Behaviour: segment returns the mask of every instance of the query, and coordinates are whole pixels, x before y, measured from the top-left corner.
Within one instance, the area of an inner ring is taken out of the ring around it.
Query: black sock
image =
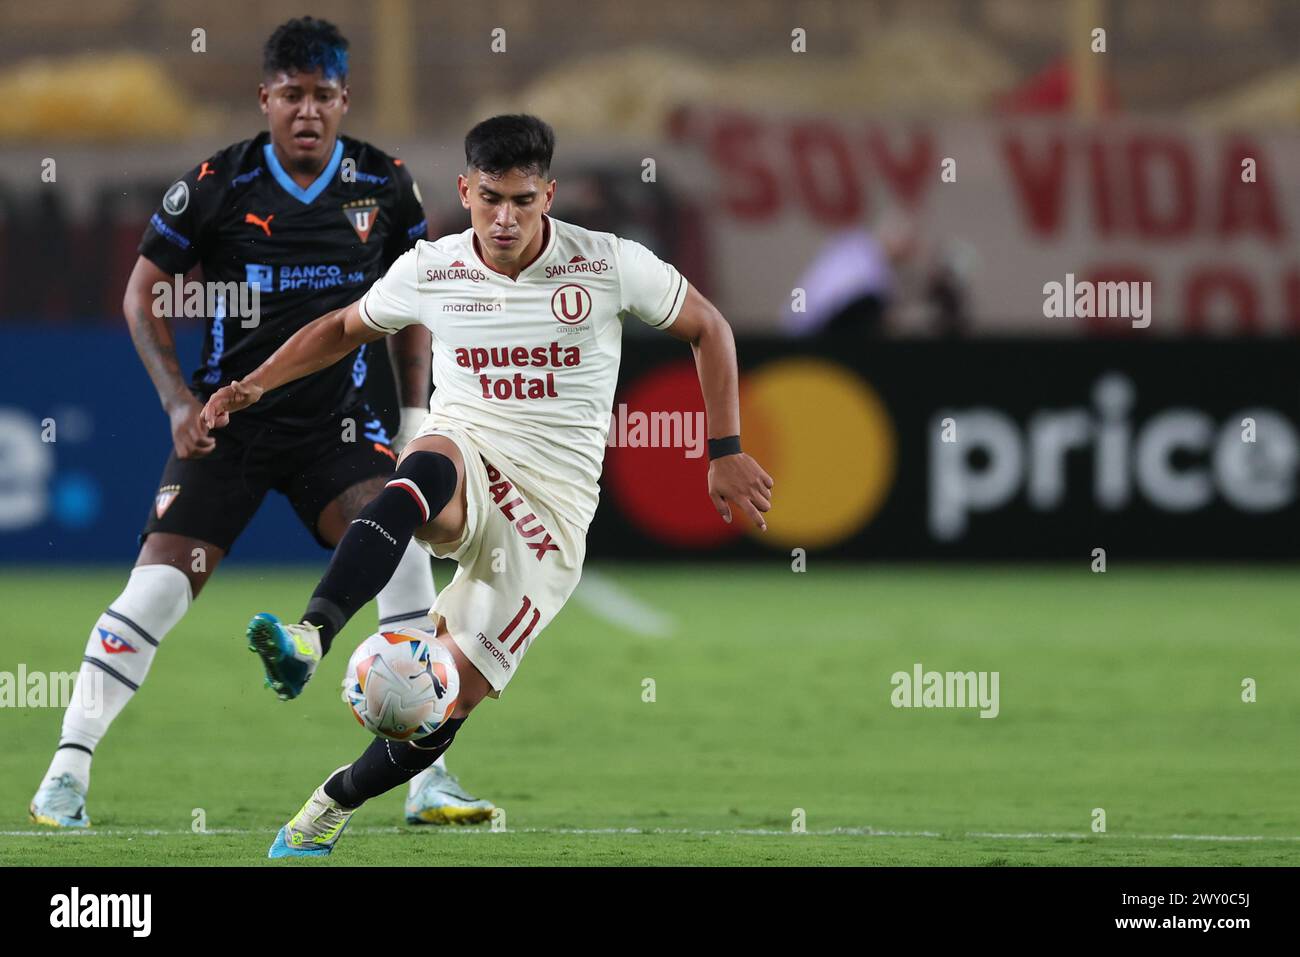
[[[392,480],[360,513],[349,525],[301,619],[319,628],[323,654],[328,651],[334,638],[356,612],[379,593],[392,577],[415,531],[443,509],[454,493],[456,482],[455,464],[441,453],[420,451],[410,455],[402,462]]]
[[[346,808],[353,808],[410,780],[433,764],[450,746],[459,728],[466,719],[447,719],[437,731],[419,741],[419,747],[412,743],[376,738],[361,756],[351,765],[332,776],[324,785],[325,794]]]

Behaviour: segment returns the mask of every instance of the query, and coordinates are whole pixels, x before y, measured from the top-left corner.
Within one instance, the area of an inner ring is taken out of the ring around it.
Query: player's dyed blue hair
[[[268,77],[283,72],[289,73],[321,71],[326,79],[346,80],[348,72],[348,42],[335,25],[328,21],[306,16],[288,21],[277,28],[266,42],[263,53],[263,70]]]
[[[479,123],[470,130],[465,139],[466,163],[468,167],[496,176],[515,169],[545,177],[550,167],[555,144],[555,136],[551,127],[541,119],[528,114],[513,114],[493,117]]]

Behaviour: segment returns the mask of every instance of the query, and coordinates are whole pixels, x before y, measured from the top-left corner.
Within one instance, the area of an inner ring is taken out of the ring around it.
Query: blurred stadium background
[[[870,701],[871,722],[888,720],[888,673],[946,653],[955,667],[1029,665],[1044,727],[1081,729],[1114,718],[1133,735],[1182,734],[1168,749],[1122,755],[1133,804],[1199,785],[1215,812],[1178,805],[1179,818],[1135,815],[1144,828],[1298,833],[1288,807],[1300,770],[1278,729],[1296,719],[1293,574],[1300,529],[1300,347],[1300,5],[1291,0],[755,0],[741,3],[484,0],[475,4],[222,2],[0,2],[0,559],[14,604],[64,566],[103,565],[84,579],[99,589],[74,622],[42,622],[48,667],[71,667],[80,635],[129,563],[169,443],[166,420],[126,333],[119,302],[142,230],[168,184],[212,151],[264,128],[255,100],[261,42],[280,21],[305,12],[335,21],[352,42],[352,109],[342,128],[405,159],[422,188],[433,236],[465,228],[453,191],[465,129],[491,112],[535,111],[557,128],[557,217],[639,239],[676,264],[730,319],[740,340],[746,445],[778,480],[768,535],[719,523],[703,491],[706,462],[684,435],[674,448],[635,447],[638,416],[702,410],[692,364],[679,345],[629,327],[602,503],[590,537],[591,582],[573,629],[665,632],[704,620],[724,600],[667,585],[687,561],[725,561],[755,632],[779,621],[806,638],[882,639],[890,657],[832,688],[833,655],[807,670],[817,692]],[[924,826],[1086,830],[1088,760],[1057,780],[1063,804],[1010,814],[995,779],[1030,749],[1066,746],[1032,724],[985,768],[965,813],[923,802],[949,785],[936,768],[970,753],[955,741],[921,777],[895,741],[901,785],[868,818]],[[1069,277],[1152,282],[1152,320],[1046,318],[1043,285]],[[280,500],[269,501],[213,584],[242,567],[322,565],[324,557]],[[1232,708],[1247,668],[1267,669],[1286,690],[1266,740]],[[1062,673],[1085,682],[1092,713],[1053,713]],[[1105,548],[1112,578],[1149,564],[1118,598],[1088,571]],[[1149,565],[1225,559],[1252,564],[1183,577]],[[869,790],[864,779],[803,769],[816,786]],[[196,363],[202,323],[181,320],[180,354]],[[810,593],[789,568],[804,557],[810,584],[830,561],[841,566]],[[893,560],[925,563],[927,579],[894,578]],[[757,819],[787,822],[798,793]],[[851,801],[828,816],[841,825],[862,821]],[[1088,671],[1091,652],[1111,638],[1106,666]],[[1231,821],[1254,797],[1274,811]],[[625,662],[633,689],[647,665],[633,654]],[[629,796],[614,819],[639,821]],[[740,661],[746,642],[734,634],[725,646]],[[57,442],[41,441],[44,420],[57,423]],[[491,50],[495,28],[505,28],[505,53]],[[1065,658],[1034,657],[1057,641]],[[1220,696],[1213,708],[1188,688]],[[38,731],[52,745],[54,717]]]
[[[848,556],[1066,557],[1105,543],[1150,557],[1296,556],[1295,334],[1300,328],[1300,190],[1300,6],[1287,2],[948,0],[944,2],[755,2],[700,10],[697,4],[489,3],[454,8],[390,0],[314,5],[351,37],[353,106],[344,128],[406,158],[423,187],[433,235],[464,228],[453,190],[463,132],[477,118],[511,108],[538,111],[559,133],[557,216],[643,239],[720,305],[744,340],[747,439],[782,478],[782,502],[763,547],[717,522],[697,490],[705,465],[697,450],[612,448],[592,555],[763,555],[796,547]],[[0,327],[5,333],[0,555],[7,562],[126,559],[165,447],[165,422],[124,331],[119,302],[141,232],[165,187],[202,155],[263,128],[254,99],[262,38],[295,7],[281,4],[1,3]],[[688,362],[672,344],[647,335],[626,349],[622,423],[640,411],[699,410]],[[1144,330],[1117,319],[1045,319],[1042,285],[1067,277],[1152,281],[1154,321]],[[241,540],[238,557],[280,561],[286,509]],[[973,411],[962,463],[931,442],[944,416]],[[1252,410],[1260,426],[1256,444],[1229,441]],[[200,322],[180,328],[182,357],[196,356]],[[37,422],[59,422],[58,443],[41,443]],[[289,532],[301,558],[315,558],[307,535]],[[1106,29],[1105,53],[1091,52],[1093,25]],[[506,53],[491,52],[491,30],[505,28]],[[1096,424],[1116,422],[1103,456]],[[806,30],[806,53],[792,52],[794,28]],[[56,182],[42,181],[44,159],[55,159]],[[939,175],[950,157],[956,182]]]

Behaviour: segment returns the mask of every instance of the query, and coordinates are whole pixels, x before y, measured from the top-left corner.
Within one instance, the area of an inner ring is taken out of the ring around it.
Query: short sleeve
[[[413,247],[417,241],[428,238],[428,226],[419,190],[402,160],[392,160],[396,186],[396,195],[391,213],[394,226],[386,242],[384,252],[384,265],[387,266],[394,262],[407,250]]]
[[[151,216],[138,249],[139,254],[152,262],[166,273],[185,274],[201,259],[203,219],[201,211],[206,194],[216,191],[217,176],[212,175],[209,161],[195,168],[167,188],[159,206]]]
[[[637,242],[616,237],[616,244],[621,292],[621,307],[623,311],[631,313],[651,327],[663,329],[671,325],[679,314],[686,297],[687,282],[675,267],[661,260],[646,247]]]
[[[412,248],[400,256],[382,277],[373,284],[360,300],[359,311],[363,322],[374,330],[386,334],[391,334],[419,322],[419,312],[418,291],[416,279],[418,248]]]

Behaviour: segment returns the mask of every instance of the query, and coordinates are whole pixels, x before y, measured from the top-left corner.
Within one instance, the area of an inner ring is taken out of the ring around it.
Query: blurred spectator
[[[803,311],[796,311],[794,301],[784,306],[783,325],[788,334],[799,336],[827,336],[839,338],[866,338],[890,332],[928,331],[941,335],[962,335],[967,329],[966,295],[960,248],[955,244],[926,244],[913,216],[891,211],[881,216],[874,230],[862,226],[837,233],[826,243],[795,285],[804,291]]]

